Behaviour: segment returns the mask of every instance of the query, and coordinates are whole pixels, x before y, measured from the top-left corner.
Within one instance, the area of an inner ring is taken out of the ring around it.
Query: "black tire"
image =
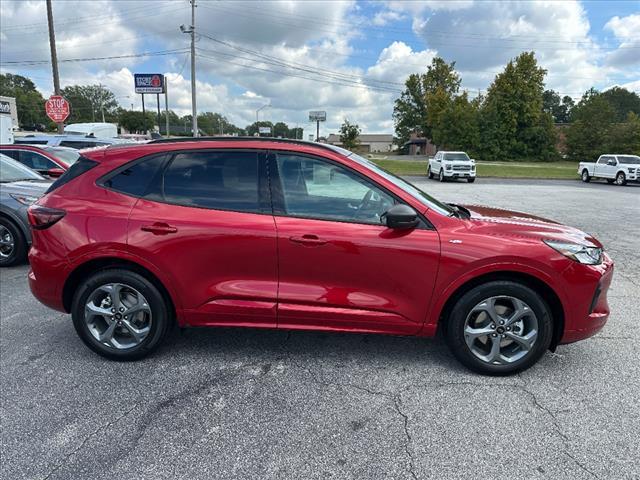
[[[134,272],[124,269],[110,269],[93,274],[82,282],[74,295],[71,311],[73,323],[77,333],[86,346],[103,357],[119,361],[128,361],[137,360],[147,356],[157,348],[165,336],[172,322],[172,316],[167,301],[154,285],[144,277]],[[152,320],[149,333],[142,342],[133,347],[122,350],[107,346],[99,342],[90,332],[85,320],[85,306],[90,294],[95,291],[98,287],[110,283],[122,283],[134,288],[145,297],[151,310]]]
[[[606,179],[607,183],[609,184],[613,184],[615,181],[615,179]]]
[[[447,344],[454,355],[461,363],[471,370],[481,374],[499,376],[514,374],[530,367],[538,361],[549,347],[551,342],[553,329],[553,321],[550,309],[542,297],[532,289],[522,284],[511,281],[493,281],[478,286],[469,291],[459,298],[451,311],[448,319],[443,319],[445,323],[444,333]],[[495,296],[509,296],[517,298],[526,303],[535,314],[538,320],[538,335],[532,347],[524,357],[507,364],[493,364],[482,360],[475,356],[465,341],[464,328],[467,317],[474,307],[484,300]]]
[[[615,182],[617,186],[622,186],[626,185],[627,182],[625,173],[623,172],[618,172],[616,176]]]
[[[430,164],[428,167],[428,173],[427,171],[428,177],[429,179],[433,179],[434,176],[433,175]]]
[[[467,181],[469,183],[473,183],[475,182],[475,178],[468,178]]]
[[[588,171],[587,169],[583,169],[581,176],[582,181],[586,183],[590,182],[591,178],[589,175]]]
[[[442,166],[439,172],[438,179],[441,182],[445,182],[444,170]]]
[[[19,227],[11,220],[4,217],[0,217],[0,226],[5,227],[14,243],[13,248],[6,256],[0,254],[0,267],[7,267],[23,263],[26,259],[28,251],[28,246],[25,238]]]

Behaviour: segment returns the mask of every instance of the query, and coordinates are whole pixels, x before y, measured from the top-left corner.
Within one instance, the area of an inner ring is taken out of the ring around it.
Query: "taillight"
[[[42,230],[48,228],[57,222],[65,216],[66,210],[51,208],[38,205],[31,205],[28,210],[28,214],[29,222],[32,228],[38,230]]]

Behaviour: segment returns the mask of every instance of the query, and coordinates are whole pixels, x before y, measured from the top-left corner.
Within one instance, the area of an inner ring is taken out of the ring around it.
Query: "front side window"
[[[277,166],[282,192],[285,213],[290,216],[362,223],[381,224],[381,217],[395,202],[394,198],[374,185],[353,172],[341,166],[323,160],[292,154],[278,154],[277,159]]]
[[[610,156],[602,156],[598,161],[599,165],[600,164],[606,165],[610,160],[614,160],[614,157]]]
[[[221,151],[177,153],[164,172],[161,189],[161,196],[167,202],[196,207],[244,212],[261,212],[259,194],[258,152]]]

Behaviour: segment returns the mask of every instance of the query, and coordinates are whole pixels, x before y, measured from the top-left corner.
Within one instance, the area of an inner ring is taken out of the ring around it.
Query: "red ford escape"
[[[180,326],[227,326],[433,336],[440,327],[454,355],[467,367],[486,374],[508,374],[530,367],[549,349],[596,334],[610,315],[606,296],[614,265],[597,240],[576,229],[530,215],[491,208],[445,204],[351,152],[321,144],[267,139],[230,137],[117,146],[85,153],[28,212],[33,231],[29,278],[32,294],[49,307],[71,314],[76,331],[89,348],[111,359],[130,360],[144,357],[157,347],[174,321]]]

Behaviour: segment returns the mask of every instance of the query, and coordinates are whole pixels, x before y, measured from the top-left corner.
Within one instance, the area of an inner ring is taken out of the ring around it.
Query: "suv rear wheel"
[[[156,287],[144,277],[132,271],[120,269],[112,269],[97,273],[89,277],[76,292],[72,304],[72,316],[74,327],[84,343],[95,352],[105,357],[115,360],[134,360],[142,358],[152,352],[160,343],[167,331],[170,323],[170,316],[167,303]]]
[[[458,360],[470,369],[482,374],[495,375],[508,375],[524,370],[536,363],[549,347],[552,336],[552,319],[549,307],[539,294],[525,285],[511,281],[493,281],[474,288],[462,296],[454,306],[446,323],[445,334],[448,345]]]
[[[27,244],[20,230],[12,221],[5,218],[0,218],[0,267],[6,267],[18,264],[25,260],[27,253]]]

